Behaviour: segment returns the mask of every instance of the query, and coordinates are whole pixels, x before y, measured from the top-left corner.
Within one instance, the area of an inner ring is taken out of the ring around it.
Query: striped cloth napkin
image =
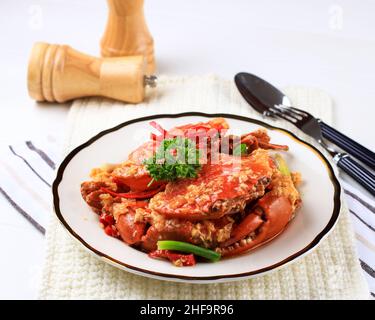
[[[44,234],[51,208],[51,185],[53,181],[56,165],[60,160],[61,142],[51,136],[44,139],[30,140],[2,146],[0,160],[1,164],[0,205],[2,215],[0,215],[0,225],[5,223],[4,215],[19,214],[35,226],[35,231]],[[369,285],[371,296],[375,299],[375,201],[371,199],[345,182],[341,181],[349,208],[355,231],[357,248],[361,266]]]
[[[20,141],[10,145],[2,144],[0,154],[0,169],[1,177],[0,192],[2,196],[0,199],[0,204],[1,212],[6,213],[6,216],[18,212],[34,226],[36,230],[44,234],[50,213],[51,207],[51,187],[55,174],[56,165],[59,161],[61,156],[61,145],[57,140],[50,136],[43,139]],[[0,219],[0,223],[5,223],[4,218],[1,214]]]

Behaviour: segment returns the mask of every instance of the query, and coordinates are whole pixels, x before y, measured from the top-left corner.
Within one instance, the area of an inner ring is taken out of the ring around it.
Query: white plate
[[[340,186],[329,163],[317,149],[285,130],[273,127],[259,121],[235,115],[223,114],[186,113],[171,115],[158,115],[132,120],[100,133],[71,152],[60,165],[53,187],[54,207],[56,215],[72,236],[80,242],[83,246],[103,260],[130,272],[154,278],[167,280],[204,283],[232,281],[266,273],[289,263],[309,252],[330,232],[337,221],[340,209]],[[149,138],[151,128],[148,123],[154,119],[166,129],[179,125],[201,121],[218,116],[224,117],[236,133],[246,133],[261,127],[267,128],[273,143],[289,145],[290,151],[284,154],[291,170],[301,172],[304,181],[300,188],[303,204],[296,216],[283,233],[268,243],[254,250],[239,256],[222,260],[216,263],[200,263],[193,267],[176,267],[167,262],[149,258],[146,254],[130,247],[120,240],[107,236],[99,226],[97,217],[83,200],[80,193],[80,183],[89,179],[90,169],[106,163],[118,163],[124,161],[129,153]]]

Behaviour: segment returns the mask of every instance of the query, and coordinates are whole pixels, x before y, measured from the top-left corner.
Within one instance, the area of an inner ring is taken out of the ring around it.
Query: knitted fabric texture
[[[342,209],[338,223],[328,237],[323,240],[317,249],[292,264],[270,273],[252,279],[216,284],[194,284],[178,283],[156,280],[136,275],[123,271],[101,261],[88,252],[78,243],[71,238],[52,213],[47,233],[47,250],[39,297],[45,299],[273,299],[368,299],[368,289],[362,274],[355,250],[353,234],[346,206],[343,202]],[[213,76],[199,77],[160,77],[157,89],[150,90],[146,102],[136,105],[130,105],[105,99],[93,98],[78,100],[74,102],[69,115],[67,136],[64,153],[68,152],[98,132],[130,119],[158,113],[177,113],[189,111],[199,111],[209,113],[232,113],[267,121],[252,110],[239,94],[232,81],[223,80]],[[328,123],[332,121],[332,107],[330,97],[320,90],[297,87],[289,87],[284,90],[294,104],[311,112]],[[286,122],[270,120],[270,124],[284,127],[290,131],[297,132],[296,128]],[[312,143],[310,138],[298,132],[299,136]]]

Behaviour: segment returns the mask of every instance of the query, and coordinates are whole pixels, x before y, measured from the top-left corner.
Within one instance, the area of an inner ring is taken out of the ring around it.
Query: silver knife
[[[312,137],[324,148],[330,153],[339,168],[343,170],[368,190],[371,194],[375,196],[375,176],[369,171],[345,153],[338,152],[327,145],[324,141],[321,126],[321,120],[317,119],[305,111],[292,107],[287,106],[289,99],[277,89],[262,79],[254,75],[247,73],[240,73],[235,76],[235,82],[240,92],[247,102],[256,110],[266,116],[277,117],[282,118],[292,123],[305,133]]]

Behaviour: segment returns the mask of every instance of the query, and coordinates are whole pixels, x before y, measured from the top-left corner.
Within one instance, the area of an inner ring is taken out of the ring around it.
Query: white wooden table
[[[234,1],[216,0],[195,1],[172,0],[146,0],[146,17],[154,40],[159,74],[183,75],[215,73],[230,79],[239,71],[247,71],[260,75],[280,87],[291,85],[302,85],[320,88],[328,92],[335,101],[335,126],[371,149],[375,149],[374,134],[375,102],[375,21],[373,17],[375,2],[370,0],[356,1],[295,0],[275,1],[238,0]],[[107,12],[105,0],[88,1],[84,0],[22,0],[18,1],[2,0],[0,4],[0,38],[2,43],[0,51],[0,99],[2,115],[0,119],[0,144],[51,134],[63,140],[66,116],[70,105],[37,105],[28,97],[26,87],[26,73],[28,56],[33,43],[39,41],[69,44],[75,48],[94,55],[99,55],[99,41],[105,26]],[[10,212],[4,212],[0,207],[0,245],[3,257],[0,266],[0,298],[35,298],[44,254],[44,238],[20,216]]]

